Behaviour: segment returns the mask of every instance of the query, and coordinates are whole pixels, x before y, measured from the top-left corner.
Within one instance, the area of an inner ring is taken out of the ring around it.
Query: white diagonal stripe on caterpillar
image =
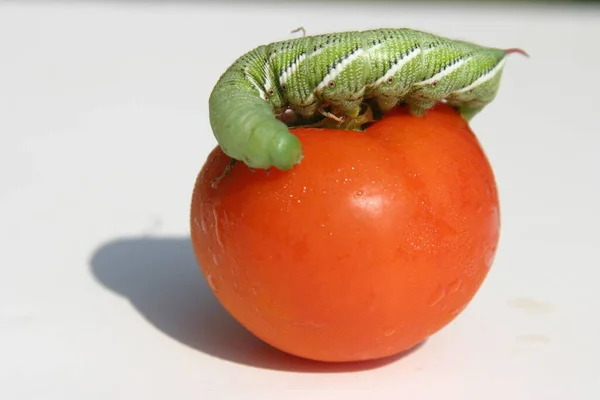
[[[452,94],[457,94],[467,92],[484,83],[494,78],[494,77],[502,68],[504,64],[506,59],[502,59],[498,64],[487,73],[482,75],[471,84],[461,89],[452,92]]]
[[[329,71],[322,80],[317,86],[315,90],[319,91],[326,87],[330,81],[335,81],[335,78],[351,63],[358,58],[364,55],[365,51],[360,47],[358,47],[344,58],[340,62],[336,64],[334,68]]]
[[[269,94],[273,89],[271,83],[270,78],[272,75],[272,69],[271,64],[269,59],[267,59],[264,64],[263,68],[264,80],[264,89],[266,94]]]
[[[281,87],[285,86],[289,78],[297,71],[300,64],[306,57],[306,53],[301,53],[289,66],[284,69],[279,77],[279,83]]]
[[[247,80],[259,93],[260,97],[264,100],[268,100],[265,92],[251,75],[248,74],[247,71],[244,71],[244,75]]]
[[[380,78],[372,85],[377,86],[383,83],[388,79],[393,76],[403,67],[411,60],[415,57],[420,53],[421,53],[421,49],[417,47],[410,52],[406,55],[397,59],[390,69]]]
[[[447,66],[430,78],[416,83],[413,85],[418,86],[432,84],[440,80],[446,76],[449,75],[468,62],[469,59],[462,58]]]

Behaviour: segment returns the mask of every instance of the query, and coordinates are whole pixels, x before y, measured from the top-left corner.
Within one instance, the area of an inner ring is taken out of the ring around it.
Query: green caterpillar
[[[215,137],[225,154],[253,168],[289,170],[302,160],[301,142],[288,130],[289,126],[276,116],[292,111],[294,115],[308,120],[320,116],[351,126],[353,120],[359,120],[366,100],[374,103],[382,114],[402,102],[406,103],[411,114],[419,116],[438,103],[443,101],[457,109],[468,121],[495,98],[506,56],[513,52],[525,54],[524,50],[488,48],[471,43],[444,38],[429,33],[408,29],[378,29],[360,32],[354,31],[302,37],[260,46],[243,55],[228,68],[215,85],[209,99],[210,121]]]

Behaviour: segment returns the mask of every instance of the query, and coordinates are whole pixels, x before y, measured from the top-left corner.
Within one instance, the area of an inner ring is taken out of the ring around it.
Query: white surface
[[[600,391],[597,384],[600,328],[598,286],[600,262],[593,246],[599,243],[600,130],[597,115],[600,15],[598,8],[578,11],[532,7],[512,9],[422,5],[332,5],[315,2],[283,7],[273,3],[251,6],[210,7],[203,3],[89,1],[84,4],[29,2],[0,4],[0,377],[0,399],[332,399],[558,399],[599,399]],[[258,342],[228,317],[209,293],[196,266],[188,240],[188,207],[195,176],[215,142],[209,127],[207,98],[218,77],[235,58],[256,45],[291,37],[291,30],[302,24],[310,34],[339,30],[406,26],[503,47],[524,47],[532,58],[514,56],[508,61],[499,98],[472,123],[496,171],[501,197],[503,228],[497,260],[477,297],[459,318],[417,351],[393,363],[365,370],[333,369],[288,357]]]

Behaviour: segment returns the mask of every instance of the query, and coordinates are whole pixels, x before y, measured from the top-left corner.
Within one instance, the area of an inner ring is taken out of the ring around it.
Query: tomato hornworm
[[[260,46],[243,55],[228,68],[219,79],[209,98],[210,122],[215,136],[222,150],[235,161],[240,160],[252,168],[289,170],[303,158],[300,141],[287,129],[291,126],[278,117],[290,112],[295,116],[306,119],[320,117],[351,129],[362,124],[366,113],[362,112],[367,100],[383,114],[401,102],[406,104],[411,114],[420,116],[439,102],[444,102],[455,108],[468,121],[495,98],[506,57],[512,53],[526,54],[523,50],[491,48],[410,29],[379,29],[364,31],[353,31],[300,37]]]

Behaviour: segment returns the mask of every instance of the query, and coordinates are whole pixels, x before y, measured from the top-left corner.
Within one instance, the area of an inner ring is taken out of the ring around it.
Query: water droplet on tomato
[[[214,209],[213,209],[214,229],[215,237],[217,242],[222,249],[224,249],[223,242],[222,244],[221,237],[218,215],[216,210]]]
[[[434,292],[431,297],[430,302],[430,306],[434,306],[444,299],[443,298],[446,296],[446,288],[443,286],[439,286]]]
[[[207,231],[205,222],[204,217],[200,217],[200,222],[198,222],[198,218],[194,218],[196,225],[197,227],[199,223],[202,233],[206,233]],[[203,203],[200,203],[200,215],[204,215],[203,207]]]
[[[211,274],[210,273],[207,277],[207,280],[210,287],[215,293],[218,292],[218,288],[216,284],[214,276]]]
[[[396,334],[396,329],[392,327],[384,327],[383,330],[383,334],[387,337],[392,336],[395,332]]]
[[[460,280],[456,280],[452,282],[451,282],[449,286],[448,287],[448,291],[449,293],[453,293],[458,292],[462,284],[462,281]]]

